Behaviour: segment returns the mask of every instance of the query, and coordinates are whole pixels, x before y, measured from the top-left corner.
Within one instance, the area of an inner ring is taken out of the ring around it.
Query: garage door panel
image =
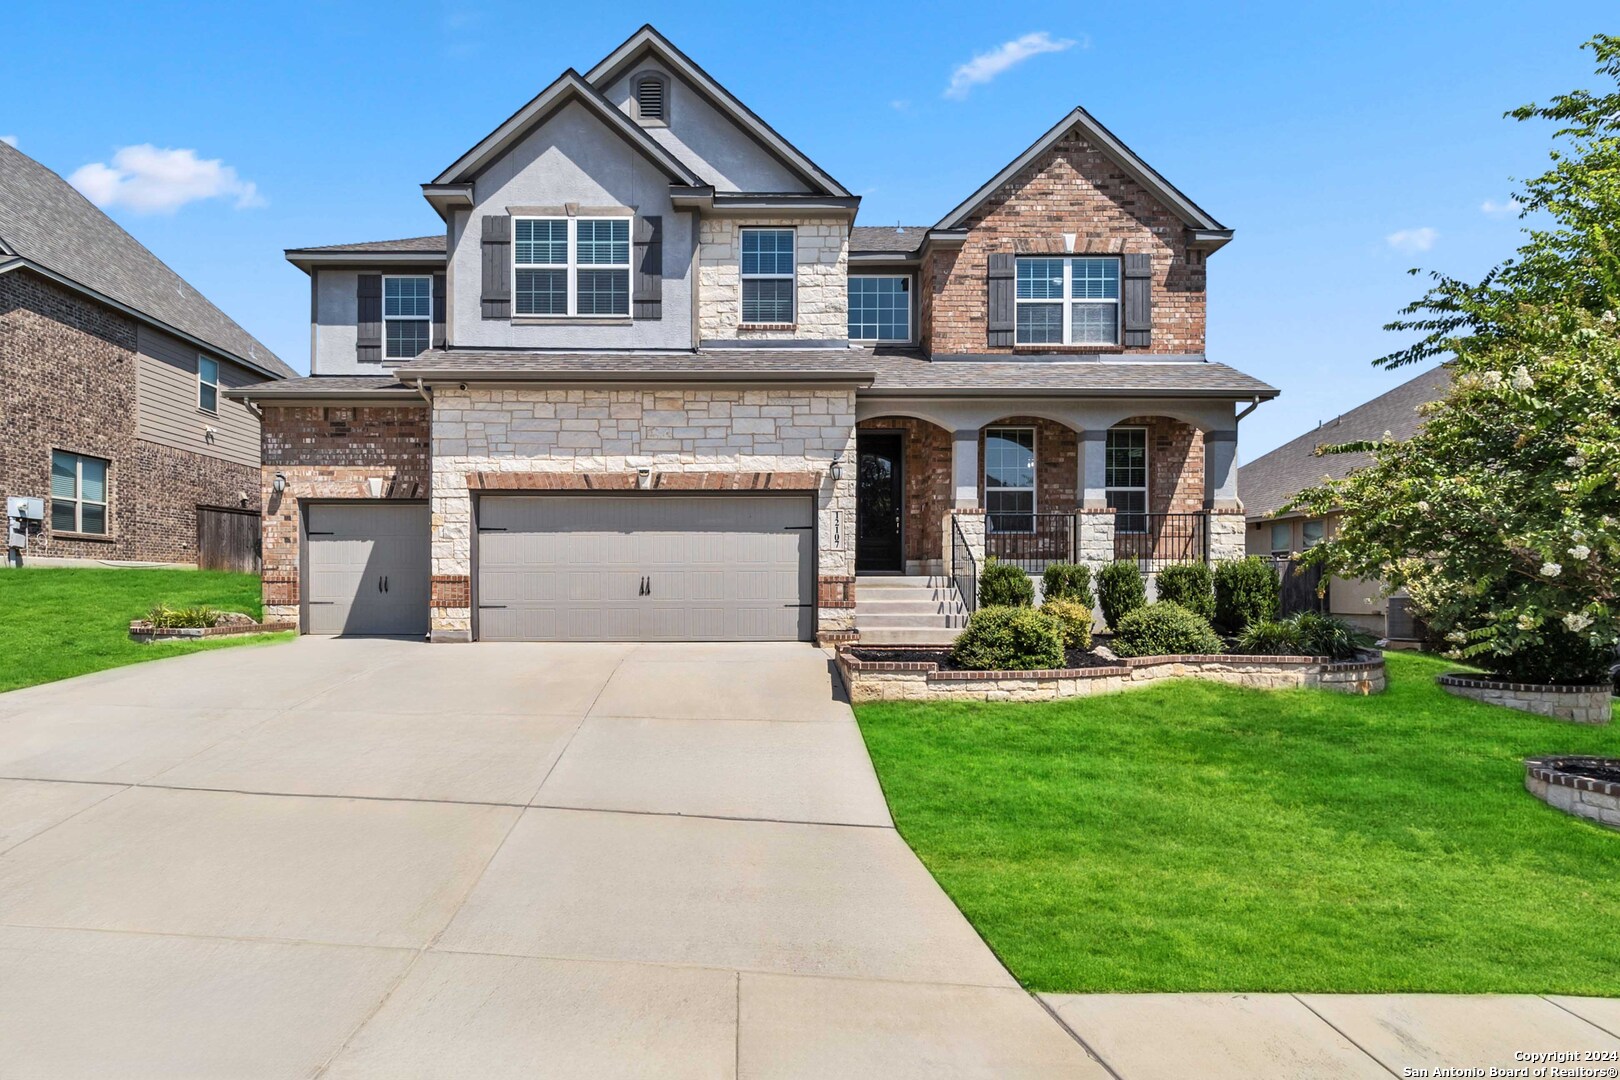
[[[428,508],[424,505],[370,502],[346,504],[312,504],[307,513],[305,588],[308,633],[317,634],[422,634],[428,630],[430,577],[430,537]]]
[[[809,497],[705,497],[650,495],[642,496],[487,496],[479,502],[478,592],[480,636],[487,639],[592,640],[708,640],[807,639],[811,632],[814,579],[813,504]]]

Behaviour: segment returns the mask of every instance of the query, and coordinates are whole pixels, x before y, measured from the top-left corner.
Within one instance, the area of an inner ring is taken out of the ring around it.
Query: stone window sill
[[[1013,348],[1015,353],[1048,354],[1073,354],[1078,355],[1126,352],[1128,347],[1118,344],[1064,345],[1015,344]]]
[[[117,541],[117,535],[110,533],[97,534],[93,533],[85,533],[61,530],[50,530],[48,534],[49,538],[81,541],[104,542],[112,543]]]
[[[743,323],[738,326],[738,331],[796,331],[797,323]]]
[[[633,318],[629,316],[619,317],[561,317],[539,316],[518,316],[511,320],[513,325],[534,326],[628,326],[633,324]]]

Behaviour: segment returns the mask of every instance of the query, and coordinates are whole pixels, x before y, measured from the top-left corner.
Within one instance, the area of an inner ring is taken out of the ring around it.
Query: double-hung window
[[[743,228],[741,232],[741,322],[745,324],[790,324],[794,322],[795,234],[793,229]]]
[[[514,221],[514,301],[516,314],[527,316],[628,316],[630,312],[630,218],[519,218]]]
[[[1120,260],[1116,257],[1040,257],[1021,257],[1016,260],[1016,343],[1020,345],[1040,344],[1067,345],[1118,344],[1120,316]]]
[[[219,371],[217,361],[205,356],[199,356],[197,373],[198,379],[198,394],[197,405],[200,410],[208,412],[218,412]]]
[[[1310,549],[1323,541],[1325,534],[1324,522],[1320,520],[1310,520],[1302,523],[1302,545],[1304,549]]]
[[[53,449],[51,460],[51,529],[55,531],[102,535],[108,533],[107,502],[107,480],[109,461],[102,459]]]
[[[1293,553],[1292,521],[1274,522],[1271,527],[1271,539],[1270,543],[1271,555],[1275,558],[1287,558]]]
[[[906,342],[910,340],[911,303],[910,280],[907,276],[858,275],[848,277],[848,331],[851,341]]]
[[[985,433],[985,508],[989,532],[1034,532],[1035,493],[1035,431],[1031,428],[988,428]]]
[[[1147,475],[1147,433],[1145,428],[1118,427],[1108,429],[1105,446],[1105,495],[1108,507],[1115,512],[1116,533],[1140,534],[1147,531],[1148,484]]]
[[[383,280],[384,354],[386,358],[404,359],[416,357],[429,347],[432,312],[432,278],[428,276],[385,276]]]

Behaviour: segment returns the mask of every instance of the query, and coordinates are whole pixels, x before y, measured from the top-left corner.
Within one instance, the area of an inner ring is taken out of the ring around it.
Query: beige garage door
[[[480,638],[490,640],[808,640],[812,632],[814,588],[813,500],[806,496],[487,496],[478,503],[477,597]]]
[[[348,504],[314,504],[308,507],[305,582],[307,632],[314,634],[389,635],[419,635],[427,632],[429,617],[430,545],[429,513],[427,505],[365,502]]]

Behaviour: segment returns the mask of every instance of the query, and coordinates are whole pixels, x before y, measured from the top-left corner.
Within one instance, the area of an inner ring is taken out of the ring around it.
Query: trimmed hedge
[[[1145,583],[1138,564],[1134,561],[1115,561],[1101,568],[1097,580],[1101,611],[1106,625],[1116,633],[1122,619],[1131,612],[1146,606],[1146,594]]]
[[[1215,615],[1215,600],[1213,571],[1205,562],[1173,564],[1158,572],[1156,585],[1158,600],[1176,603],[1206,619],[1213,619]]]
[[[1037,670],[1062,668],[1066,660],[1055,619],[1028,607],[984,607],[974,613],[952,647],[952,659],[959,667],[975,670]]]
[[[1092,589],[1090,565],[1059,562],[1049,564],[1044,570],[1042,580],[1042,594],[1044,600],[1071,600],[1089,609],[1094,606],[1095,601]]]
[[[1215,622],[1234,633],[1241,633],[1253,622],[1277,619],[1280,605],[1280,583],[1277,575],[1268,561],[1258,556],[1250,556],[1243,559],[1223,561],[1216,566],[1214,573]]]
[[[1034,593],[1033,583],[1027,573],[1012,564],[1001,562],[992,558],[985,567],[980,578],[979,591],[979,604],[983,607],[1033,607]]]
[[[1136,610],[1122,618],[1112,645],[1114,652],[1120,656],[1195,655],[1218,654],[1224,651],[1223,642],[1205,619],[1173,602],[1159,602]]]
[[[1083,604],[1077,600],[1059,597],[1045,600],[1039,611],[1053,620],[1065,648],[1084,651],[1091,648],[1093,612],[1090,602]]]

